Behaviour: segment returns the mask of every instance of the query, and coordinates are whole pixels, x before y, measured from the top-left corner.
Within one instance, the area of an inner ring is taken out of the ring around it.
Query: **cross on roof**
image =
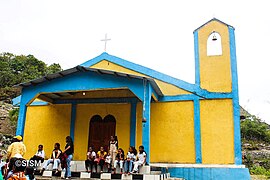
[[[106,53],[106,49],[107,41],[112,40],[107,38],[107,34],[105,34],[105,38],[100,41],[104,41],[105,43],[104,50]]]

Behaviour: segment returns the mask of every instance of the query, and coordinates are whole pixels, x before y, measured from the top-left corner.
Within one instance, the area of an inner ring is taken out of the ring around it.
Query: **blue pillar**
[[[28,92],[23,89],[22,92],[21,98],[20,101],[20,107],[18,120],[17,124],[16,135],[20,135],[23,136],[24,134],[25,122],[26,120],[27,106],[29,102],[30,104],[30,100],[36,95],[30,92]]]
[[[23,136],[24,134],[25,121],[26,117],[27,108],[26,103],[21,101],[20,104],[19,115],[17,124],[16,135],[20,135]]]
[[[195,84],[200,86],[200,69],[199,54],[199,50],[198,35],[198,31],[195,31],[194,34],[194,44],[195,60]]]
[[[131,104],[130,120],[130,146],[135,146],[136,142],[136,113],[137,101],[132,101]]]
[[[142,142],[144,147],[147,154],[147,162],[150,163],[150,121],[151,103],[151,98],[152,90],[150,85],[149,82],[145,81],[144,84],[144,92],[143,109],[143,115],[142,132]]]
[[[238,83],[237,63],[236,56],[235,37],[234,32],[234,28],[230,27],[229,27],[230,47],[231,70],[232,76],[232,88],[233,102],[233,106],[234,126],[234,150],[235,160],[235,164],[240,165],[242,164],[242,160],[241,143],[240,123],[240,109],[239,102]]]
[[[202,163],[201,145],[201,133],[200,116],[200,103],[198,98],[196,99],[194,99],[194,130],[195,146],[195,159],[196,163]]]
[[[72,103],[71,111],[71,115],[70,130],[70,135],[74,142],[75,127],[76,115],[76,108],[77,104],[76,103]]]

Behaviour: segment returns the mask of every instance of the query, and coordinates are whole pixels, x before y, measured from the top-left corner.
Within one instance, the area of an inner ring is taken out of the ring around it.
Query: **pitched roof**
[[[216,18],[214,18],[210,20],[205,23],[193,31],[193,33],[197,31],[209,23],[213,21],[217,21],[225,25],[234,29],[236,29],[234,27]]]
[[[111,71],[107,70],[103,70],[99,69],[91,68],[79,65],[79,66],[58,72],[44,76],[40,78],[27,82],[18,84],[13,87],[27,87],[36,85],[56,79],[67,76],[74,73],[79,72],[86,72],[88,71],[95,72],[98,74],[105,74],[117,76],[122,77],[138,79],[147,79],[150,83],[154,89],[156,93],[160,96],[162,96],[163,95],[161,91],[158,86],[154,80],[150,78],[133,75],[129,74]]]
[[[193,93],[194,93],[200,89],[200,87],[194,84],[189,83],[184,81],[165,74],[149,68],[137,64],[118,57],[109,54],[105,52],[102,53],[102,54],[96,57],[81,64],[81,66],[88,67],[90,67],[104,60],[106,60],[115,64],[119,65],[123,67],[137,72],[145,75],[154,79],[156,79],[173,85],[177,87]]]

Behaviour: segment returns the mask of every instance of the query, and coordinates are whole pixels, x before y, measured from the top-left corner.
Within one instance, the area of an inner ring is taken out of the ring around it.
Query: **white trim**
[[[245,165],[229,165],[213,164],[178,164],[174,163],[176,164],[168,163],[150,163],[150,166],[154,167],[158,167],[173,168],[177,167],[182,168],[245,168]]]

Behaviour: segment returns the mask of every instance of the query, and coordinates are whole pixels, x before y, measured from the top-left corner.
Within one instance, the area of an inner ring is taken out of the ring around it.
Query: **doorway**
[[[108,150],[109,140],[110,142],[110,137],[115,135],[116,124],[116,120],[114,116],[112,115],[107,115],[103,120],[102,117],[98,115],[95,115],[90,119],[89,128],[88,148],[90,146],[92,146],[96,152],[98,151],[101,146],[103,146],[106,151]]]

